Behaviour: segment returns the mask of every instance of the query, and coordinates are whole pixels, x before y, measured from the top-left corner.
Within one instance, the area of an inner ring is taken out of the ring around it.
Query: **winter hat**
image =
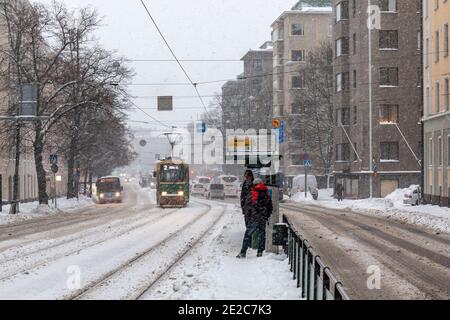
[[[256,178],[254,181],[254,185],[261,184],[263,184],[263,180],[260,178]]]

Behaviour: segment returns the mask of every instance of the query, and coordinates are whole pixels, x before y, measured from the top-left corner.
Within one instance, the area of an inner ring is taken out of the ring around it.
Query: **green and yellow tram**
[[[157,198],[157,203],[159,207],[186,207],[189,202],[189,165],[180,159],[168,158],[158,162],[156,166],[156,170],[154,174],[156,178]]]

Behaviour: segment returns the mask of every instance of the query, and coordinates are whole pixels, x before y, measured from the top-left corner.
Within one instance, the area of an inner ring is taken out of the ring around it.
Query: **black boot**
[[[244,252],[239,253],[236,257],[237,258],[239,259],[246,258],[246,253]]]
[[[262,251],[258,251],[257,253],[257,257],[262,257],[263,256],[263,252]]]

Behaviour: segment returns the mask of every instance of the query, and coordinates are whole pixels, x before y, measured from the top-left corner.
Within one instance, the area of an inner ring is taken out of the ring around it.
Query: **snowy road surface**
[[[244,230],[242,216],[233,204],[193,199],[186,209],[165,209],[156,208],[153,194],[148,190],[142,190],[133,185],[127,185],[124,204],[100,206],[96,205],[66,214],[57,214],[0,226],[0,299],[249,299],[298,299],[300,294],[290,273],[285,256],[268,255],[258,260],[251,251],[247,260],[237,260],[235,256],[239,250]]]
[[[300,204],[293,202],[289,202],[282,205],[282,211],[316,250],[321,257],[342,282],[351,298],[358,299],[450,299],[450,235],[409,224],[382,217],[374,217],[354,212],[349,209],[335,209],[316,206],[308,202]],[[367,285],[369,278],[378,269],[381,273],[381,287],[372,286],[373,282]]]

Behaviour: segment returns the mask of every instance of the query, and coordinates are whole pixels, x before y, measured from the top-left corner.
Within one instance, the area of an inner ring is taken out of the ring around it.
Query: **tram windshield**
[[[183,166],[175,165],[162,165],[161,170],[160,177],[160,181],[163,182],[183,182],[185,179],[185,171]]]

